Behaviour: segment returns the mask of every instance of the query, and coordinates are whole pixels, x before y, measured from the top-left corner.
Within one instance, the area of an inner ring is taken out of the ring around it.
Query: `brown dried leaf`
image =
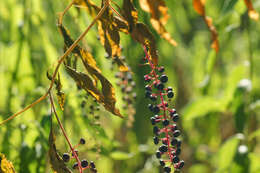
[[[213,24],[212,19],[210,17],[206,16],[205,7],[206,0],[193,0],[193,6],[195,10],[198,14],[202,16],[207,26],[211,33],[211,36],[213,41],[211,45],[212,48],[215,49],[216,53],[219,51],[219,47],[218,34],[216,29],[214,25]]]
[[[123,10],[124,14],[123,14],[125,19],[126,19],[128,23],[130,28],[129,29],[131,33],[132,30],[135,26],[138,21],[138,13],[133,4],[133,1],[131,0],[124,0],[123,3]]]
[[[148,45],[150,49],[150,53],[154,64],[158,64],[158,56],[156,48],[156,43],[154,38],[152,34],[148,28],[145,24],[141,23],[138,22],[134,28],[131,34],[132,38],[143,45],[149,44]]]
[[[156,43],[154,37],[146,25],[142,23],[138,22],[138,16],[137,11],[134,7],[132,0],[124,0],[123,5],[124,18],[126,19],[130,27],[130,33],[132,38],[141,44],[144,45],[148,42],[152,59],[155,64],[158,64],[158,56],[156,48]]]
[[[98,31],[100,36],[100,40],[106,51],[108,55],[112,57],[113,59],[117,58],[117,61],[116,61],[120,71],[128,71],[128,69],[120,57],[121,55],[120,40],[119,31],[123,32],[128,33],[128,26],[126,22],[121,19],[117,17],[114,17],[113,12],[108,8],[107,8],[103,15],[99,18],[98,22]],[[76,3],[85,7],[89,13],[95,16],[100,9],[100,8],[95,5],[92,1],[81,0],[77,0]]]
[[[167,31],[164,26],[167,22],[169,18],[168,12],[168,8],[167,8],[165,3],[164,0],[139,0],[140,5],[143,10],[149,13],[151,13],[151,18],[150,20],[152,25],[159,35],[166,40],[171,44],[174,46],[177,46],[177,42],[173,39],[172,39],[170,34]]]
[[[244,0],[245,3],[248,9],[248,14],[250,18],[257,21],[259,18],[259,13],[254,10],[253,5],[251,1],[252,0]]]
[[[116,101],[114,88],[113,87],[111,83],[98,71],[94,68],[88,65],[84,59],[82,59],[82,61],[86,69],[88,69],[89,72],[93,74],[98,78],[101,83],[102,87],[102,92],[104,100],[96,100],[101,103],[102,103],[107,110],[116,115],[120,117],[122,117],[122,116],[119,111],[115,106]]]
[[[55,136],[53,132],[52,125],[51,126],[49,137],[49,151],[50,163],[52,167],[53,170],[58,173],[72,173],[72,171],[67,167],[66,166],[60,155],[57,152],[55,142]]]
[[[81,59],[85,67],[85,68],[88,72],[95,80],[96,81],[100,81],[102,86],[102,94],[96,87],[96,83],[86,74],[77,72],[67,64],[66,69],[71,77],[75,80],[77,84],[87,91],[89,93],[110,112],[120,117],[122,117],[122,116],[119,111],[115,106],[116,101],[114,89],[109,81],[101,74],[101,70],[97,67],[96,62],[92,55],[84,49],[82,48],[78,45],[73,51],[74,54]],[[68,47],[74,42],[70,36],[67,30],[64,26],[60,25],[59,24],[59,28],[63,37],[64,37],[65,47]]]
[[[0,173],[15,173],[15,170],[13,165],[12,162],[8,161],[5,156],[4,154],[0,153]]]
[[[95,84],[91,78],[87,74],[80,72],[78,72],[70,67],[66,65],[65,64],[66,70],[70,76],[74,79],[78,86],[79,86],[85,90],[90,94],[97,100],[104,100],[103,96],[96,87]]]

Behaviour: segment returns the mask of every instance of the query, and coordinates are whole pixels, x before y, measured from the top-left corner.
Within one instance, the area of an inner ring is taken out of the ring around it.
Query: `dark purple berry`
[[[182,141],[178,139],[177,142],[177,147],[181,147],[182,142],[180,142]]]
[[[152,125],[155,125],[156,123],[156,119],[153,117],[150,118]]]
[[[153,111],[154,107],[154,105],[150,104],[148,104],[148,107],[150,111]]]
[[[181,153],[181,149],[179,148],[177,148],[175,152],[176,155],[180,155]]]
[[[77,169],[78,165],[78,163],[74,163],[73,165],[73,169]]]
[[[174,156],[172,159],[173,164],[174,163],[178,163],[179,161],[179,157],[178,156]]]
[[[177,122],[179,118],[179,115],[178,114],[174,114],[172,117],[172,120],[175,122]]]
[[[156,152],[156,156],[158,159],[161,158],[161,153],[162,152],[158,151]]]
[[[145,88],[146,91],[152,91],[152,88],[148,85],[146,85]]]
[[[168,99],[169,98],[173,98],[174,97],[174,93],[172,91],[168,91],[167,94]]]
[[[184,168],[183,167],[185,162],[182,160],[181,160],[178,165],[178,169]]]
[[[173,126],[172,124],[171,130],[172,132],[176,130],[177,130],[177,125],[175,123]]]
[[[150,94],[150,98],[152,101],[156,101],[157,100],[157,96],[155,95]]]
[[[167,92],[170,91],[174,90],[171,88],[173,87],[167,87]]]
[[[160,82],[156,84],[156,88],[159,90],[163,90],[164,86],[161,82]]]
[[[158,68],[158,71],[161,73],[165,71],[163,70],[165,70],[163,66],[162,66]]]
[[[88,166],[88,161],[86,160],[82,160],[81,162],[81,166],[84,168]]]
[[[168,145],[168,140],[166,138],[162,140],[162,143],[166,145]]]
[[[84,138],[81,138],[80,140],[80,144],[85,144],[86,142]]]
[[[95,168],[96,167],[93,161],[90,161],[90,166],[91,168]]]
[[[159,151],[163,153],[168,151],[168,147],[166,145],[162,145],[159,147]]]
[[[162,83],[166,83],[168,81],[168,77],[165,75],[161,75],[160,80]]]
[[[153,132],[155,135],[159,135],[159,133],[160,129],[156,126],[154,126],[153,131]]]
[[[176,112],[176,110],[175,109],[171,109],[170,112],[170,116],[173,116]]]
[[[180,130],[176,130],[173,132],[173,136],[176,137],[180,136],[180,132],[181,134]]]
[[[175,137],[173,140],[172,138],[171,145],[173,146],[177,145],[178,141]]]
[[[150,91],[145,91],[145,97],[148,98],[151,96],[152,92]]]
[[[164,168],[165,173],[170,173],[171,172],[171,168],[167,166],[165,167]]]
[[[165,166],[165,162],[162,160],[160,160],[160,164],[161,166]]]
[[[164,126],[168,126],[170,122],[168,122],[170,121],[166,119],[162,122]]]
[[[70,159],[70,155],[68,153],[64,153],[62,156],[62,158],[64,162],[68,162]]]
[[[153,137],[154,144],[157,145],[159,142],[159,138],[157,137]]]
[[[153,112],[156,114],[160,112],[160,109],[158,105],[157,105],[153,107]]]

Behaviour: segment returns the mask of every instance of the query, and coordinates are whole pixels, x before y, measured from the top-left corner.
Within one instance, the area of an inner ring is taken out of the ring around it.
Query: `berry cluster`
[[[70,157],[70,154],[68,153],[63,153],[62,158],[65,163],[71,162],[69,161],[72,159],[76,159],[74,158],[78,157],[78,150],[76,149],[75,148],[80,145],[84,145],[86,143],[85,139],[81,138],[78,144],[72,148],[77,156],[74,155],[72,151],[69,152],[72,152]],[[97,173],[97,170],[94,162],[92,161],[89,162],[85,159],[84,159],[80,161],[80,168],[81,166],[83,171],[84,170],[89,168],[91,172],[96,173]],[[79,165],[79,163],[77,162],[75,162],[72,167],[74,169],[78,169]]]
[[[144,80],[147,84],[145,87],[145,97],[150,99],[155,104],[149,104],[148,107],[150,111],[155,115],[150,118],[153,129],[154,136],[153,140],[155,145],[160,145],[156,152],[156,156],[159,160],[160,164],[164,169],[165,173],[170,173],[172,169],[171,170],[172,165],[176,171],[180,169],[184,166],[184,161],[180,160],[179,156],[181,152],[181,140],[177,137],[179,137],[181,133],[178,129],[176,123],[180,117],[174,108],[170,108],[169,103],[174,96],[174,93],[172,87],[165,87],[166,82],[167,84],[168,78],[164,73],[164,66],[157,67],[152,61],[149,55],[149,51],[144,45],[145,56],[144,61],[149,65],[151,69],[151,73],[144,75]]]
[[[131,128],[134,121],[135,109],[133,105],[135,98],[136,100],[137,95],[134,91],[136,84],[133,80],[132,73],[131,75],[130,67],[128,67],[129,69],[129,71],[125,72],[118,72],[115,74],[115,78],[119,79],[118,80],[116,84],[120,87],[123,94],[123,99],[124,103],[123,108],[127,110],[128,119],[127,126]]]

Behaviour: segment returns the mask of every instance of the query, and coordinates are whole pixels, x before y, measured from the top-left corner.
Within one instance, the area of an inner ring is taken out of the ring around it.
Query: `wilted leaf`
[[[121,55],[120,38],[119,31],[123,32],[128,33],[128,27],[127,23],[118,17],[114,17],[113,12],[108,8],[107,8],[103,15],[100,17],[97,23],[98,25],[98,30],[101,42],[104,47],[106,52],[107,52],[108,56],[111,56],[114,60],[116,57],[117,61],[116,62],[118,66],[120,71],[128,71],[128,69],[120,57]],[[95,16],[100,9],[100,8],[95,5],[92,1],[81,0],[77,0],[76,3],[81,5],[85,7],[89,13]]]
[[[253,5],[251,1],[252,0],[244,0],[245,3],[248,9],[248,14],[250,18],[254,20],[258,20],[259,18],[259,13],[254,10]]]
[[[115,92],[113,87],[109,81],[101,74],[101,70],[97,67],[95,59],[93,58],[91,54],[84,49],[77,45],[73,51],[74,54],[81,59],[85,67],[85,68],[88,72],[95,80],[96,81],[100,81],[102,86],[102,92],[101,92],[96,88],[96,84],[87,74],[83,73],[76,72],[73,68],[67,68],[70,66],[66,66],[67,71],[80,87],[84,89],[89,93],[110,112],[118,116],[122,117],[122,116],[119,111],[115,106],[116,101],[115,96]],[[70,36],[66,28],[60,24],[59,27],[61,33],[64,38],[65,46],[68,47],[74,42]]]
[[[135,26],[138,21],[138,13],[133,4],[133,1],[131,0],[124,0],[123,3],[123,7],[124,17],[127,21],[129,25],[130,29],[129,29],[130,31],[130,33]]]
[[[165,4],[164,0],[139,0],[140,5],[143,10],[149,13],[151,13],[151,20],[150,18],[151,23],[154,28],[161,36],[163,38],[168,41],[168,42],[174,46],[178,46],[177,45],[176,41],[172,39],[170,35],[166,30],[164,26],[167,22],[169,18],[168,12],[168,9]]]
[[[138,22],[137,23],[138,18],[137,11],[134,7],[132,1],[133,0],[124,0],[123,5],[124,16],[128,23],[129,23],[131,33],[130,31],[130,33],[132,38],[138,42],[143,45],[148,45],[153,62],[157,65],[158,63],[158,56],[156,48],[156,45],[154,37],[146,25],[142,23]]]
[[[49,137],[49,151],[50,163],[52,167],[52,169],[58,173],[72,173],[72,171],[67,167],[66,166],[60,155],[57,152],[55,142],[55,136],[53,132],[52,123],[51,126]]]
[[[103,96],[98,90],[95,85],[93,81],[88,75],[84,73],[78,72],[70,67],[66,65],[65,64],[66,70],[70,76],[74,79],[78,86],[79,86],[85,90],[90,94],[97,100],[104,100]]]
[[[5,156],[4,154],[0,153],[0,173],[15,173],[15,170],[13,166],[12,162],[8,161]]]
[[[89,72],[93,74],[98,78],[101,83],[102,87],[102,92],[104,100],[96,100],[101,103],[102,103],[107,110],[116,115],[122,117],[122,116],[119,111],[115,106],[116,101],[115,96],[115,91],[111,83],[98,71],[94,68],[88,65],[86,61],[83,58],[82,60],[84,65],[86,69],[88,69]]]
[[[204,20],[211,33],[211,36],[213,41],[211,45],[211,47],[215,49],[216,52],[220,51],[219,50],[219,44],[217,31],[214,25],[213,24],[212,19],[210,17],[206,16],[205,7],[206,0],[193,0],[193,6],[196,12],[203,17]]]

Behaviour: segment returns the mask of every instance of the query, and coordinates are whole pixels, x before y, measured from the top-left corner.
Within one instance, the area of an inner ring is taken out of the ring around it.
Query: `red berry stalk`
[[[167,84],[168,78],[164,73],[164,66],[158,67],[153,63],[149,54],[149,49],[145,46],[143,46],[145,54],[145,58],[144,59],[151,69],[150,73],[146,74],[144,77],[145,82],[148,83],[145,87],[145,97],[151,99],[156,104],[149,104],[148,107],[152,113],[156,114],[151,117],[151,121],[152,125],[154,125],[153,129],[154,137],[154,144],[159,145],[157,144],[161,143],[156,153],[156,157],[160,160],[160,165],[163,166],[166,173],[170,173],[172,169],[171,170],[172,165],[176,171],[180,169],[184,166],[184,161],[179,159],[179,156],[181,152],[181,140],[177,138],[179,137],[181,133],[178,129],[176,123],[178,121],[179,117],[175,109],[169,107],[168,101],[170,102],[173,97],[174,97],[174,93],[171,87],[165,87],[166,82]],[[159,104],[155,101],[159,100]]]

